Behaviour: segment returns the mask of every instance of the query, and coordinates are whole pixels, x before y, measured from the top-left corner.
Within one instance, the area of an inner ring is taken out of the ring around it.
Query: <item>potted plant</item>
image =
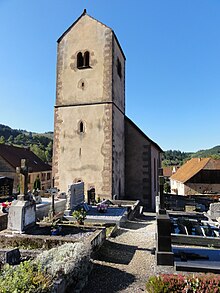
[[[85,218],[86,220],[86,212],[82,207],[81,209],[75,210],[72,214],[72,215],[76,220],[78,223],[78,224],[83,225],[84,223]]]

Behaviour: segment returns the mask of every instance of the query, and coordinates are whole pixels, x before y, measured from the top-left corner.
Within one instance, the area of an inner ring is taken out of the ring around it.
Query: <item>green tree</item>
[[[46,160],[46,158],[44,150],[41,149],[38,145],[34,144],[30,146],[30,150],[36,154],[41,160],[45,162]]]
[[[5,143],[5,139],[4,136],[1,136],[0,139],[0,144],[4,144]]]
[[[53,149],[53,145],[52,141],[50,141],[46,148],[45,152],[46,160],[47,162],[51,162],[52,160]]]
[[[14,140],[14,137],[11,135],[10,135],[7,141],[8,141],[9,144],[12,144]]]

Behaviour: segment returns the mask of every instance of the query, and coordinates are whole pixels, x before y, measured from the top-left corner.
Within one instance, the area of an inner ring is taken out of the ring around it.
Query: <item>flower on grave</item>
[[[10,207],[12,203],[7,201],[6,202],[2,202],[1,205],[3,214],[4,213],[8,213],[9,211],[9,207]]]
[[[5,201],[7,202],[4,202],[1,204],[3,208],[9,208],[11,206],[11,202]]]
[[[97,205],[97,210],[100,212],[106,212],[108,207],[108,205],[103,203],[101,203]]]

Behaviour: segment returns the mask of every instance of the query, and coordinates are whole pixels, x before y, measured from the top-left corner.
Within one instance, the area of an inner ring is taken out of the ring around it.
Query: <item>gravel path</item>
[[[126,225],[118,230],[116,236],[107,240],[93,261],[93,268],[87,286],[84,288],[83,293],[98,293],[131,292],[129,293],[141,292],[145,291],[145,285],[149,276],[159,273],[169,273],[173,272],[173,267],[166,267],[156,266],[155,257],[151,252],[155,247],[155,227],[156,223],[154,214],[146,213],[133,221],[126,222]]]

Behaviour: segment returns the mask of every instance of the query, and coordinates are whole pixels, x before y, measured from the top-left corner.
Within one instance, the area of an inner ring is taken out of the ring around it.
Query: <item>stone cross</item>
[[[29,167],[28,169],[27,159],[21,159],[21,163],[20,167],[17,167],[16,170],[17,173],[20,174],[20,194],[24,196],[27,196],[28,192],[28,173],[31,171]]]

